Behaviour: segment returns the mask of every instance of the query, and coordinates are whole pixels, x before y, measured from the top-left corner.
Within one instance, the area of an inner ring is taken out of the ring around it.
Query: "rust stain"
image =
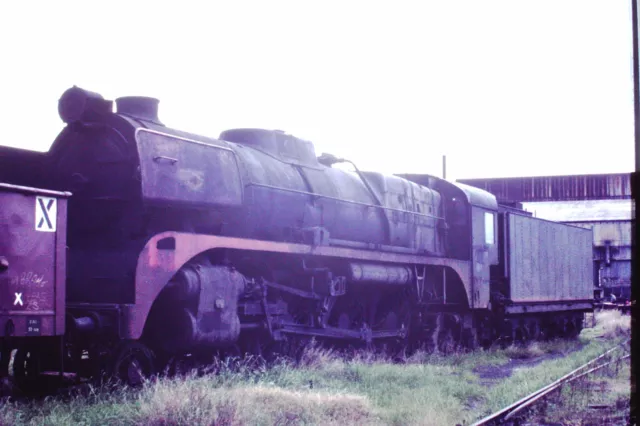
[[[189,189],[193,191],[198,191],[202,189],[204,185],[204,172],[199,170],[187,169],[179,169],[178,172],[178,179]]]

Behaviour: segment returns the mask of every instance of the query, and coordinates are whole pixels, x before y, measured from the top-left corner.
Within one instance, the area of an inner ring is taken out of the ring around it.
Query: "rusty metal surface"
[[[278,241],[292,239],[286,232],[317,227],[326,228],[332,239],[402,247],[442,255],[441,230],[442,215],[439,193],[393,176],[385,176],[375,173],[358,174],[324,166],[306,152],[314,146],[290,137],[287,144],[292,147],[296,142],[301,145],[299,159],[305,159],[298,168],[290,164],[292,157],[282,158],[281,153],[245,135],[228,143],[240,160],[246,196],[243,214],[232,217],[227,227],[229,235]],[[230,139],[224,131],[220,137]],[[263,130],[260,135],[268,135]]]
[[[282,162],[293,165],[308,167],[319,170],[324,169],[318,164],[313,143],[293,136],[282,131],[272,131],[254,128],[255,129],[231,129],[224,131],[220,134],[220,139],[226,141],[233,142],[245,146],[249,146],[277,159]]]
[[[164,232],[154,236],[148,241],[139,257],[136,272],[136,285],[135,306],[129,306],[125,314],[127,330],[122,330],[126,338],[138,339],[141,335],[149,312],[154,302],[166,284],[178,270],[197,254],[210,250],[224,248],[254,252],[286,253],[316,256],[328,258],[335,257],[354,260],[402,264],[431,265],[449,266],[460,276],[466,292],[467,300],[471,301],[471,274],[469,262],[442,258],[379,252],[327,246],[315,246],[215,236],[200,235],[172,232]]]
[[[608,266],[603,266],[600,272],[600,285],[603,287],[630,287],[631,283],[631,261],[612,261]]]
[[[458,182],[489,191],[497,197],[499,202],[546,201],[575,200],[604,199],[631,199],[630,173],[618,173],[613,174],[558,176],[519,177],[509,178],[475,179],[459,179]]]
[[[463,181],[452,182],[433,176],[425,174],[397,174],[397,176],[430,188],[436,188],[439,190],[444,187],[452,187],[456,188],[460,191],[459,194],[465,197],[469,204],[479,207],[483,207],[492,210],[497,210],[497,202],[496,198],[492,193],[483,189],[479,190],[477,186],[465,184]]]
[[[617,246],[613,244],[609,246],[604,245],[594,247],[594,261],[605,263],[615,261],[632,261],[632,248],[629,246]]]
[[[163,134],[140,127],[136,132],[136,137],[140,162],[142,194],[143,201],[175,206],[183,204],[213,207],[240,207],[243,201],[243,190],[236,156],[233,150],[221,144],[210,144]]]
[[[4,184],[0,184],[0,336],[5,335],[13,328],[12,336],[48,336],[64,334],[65,320],[66,206],[68,193],[58,193]]]
[[[585,300],[593,298],[592,231],[586,229],[516,214],[506,213],[506,219],[508,240],[507,245],[509,251],[508,266],[510,285],[510,297],[513,302]]]
[[[361,172],[383,205],[387,207],[386,212],[387,218],[392,225],[390,230],[391,234],[389,240],[394,242],[408,241],[407,247],[422,248],[430,254],[444,253],[442,226],[443,222],[443,201],[440,193],[428,187],[422,187],[415,183],[395,176],[389,176],[375,172]]]
[[[617,247],[630,247],[632,242],[632,227],[631,221],[615,221],[609,222],[600,221],[596,222],[581,223],[579,222],[572,223],[572,225],[579,226],[584,228],[593,230],[593,242],[594,246],[603,246],[607,243]]]
[[[445,215],[447,227],[445,242],[447,256],[458,259],[471,260],[474,255],[472,244],[472,206],[476,208],[485,208],[492,211],[497,209],[497,202],[494,195],[463,184],[454,183],[437,177],[425,174],[398,174],[398,176],[425,187],[433,189],[439,193]]]
[[[615,199],[617,200],[584,200],[562,201],[540,202],[531,202],[523,203],[523,208],[532,213],[537,217],[549,220],[561,222],[581,222],[604,221],[628,221],[632,220],[634,205],[633,200]]]

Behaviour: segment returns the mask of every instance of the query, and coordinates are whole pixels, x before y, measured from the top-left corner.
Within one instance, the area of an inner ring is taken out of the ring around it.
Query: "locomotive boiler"
[[[590,271],[590,230],[544,222],[498,205],[494,196],[485,191],[426,175],[391,176],[360,170],[350,161],[327,154],[316,156],[313,144],[284,132],[250,128],[226,130],[216,139],[169,128],[158,119],[158,99],[128,96],[112,102],[97,94],[73,86],[59,100],[59,113],[66,126],[45,155],[6,148],[0,149],[0,182],[68,193],[66,237],[66,297],[65,364],[76,372],[93,371],[98,364],[117,375],[127,376],[133,363],[149,374],[183,354],[274,350],[313,337],[337,344],[383,344],[443,349],[489,343],[500,337],[531,338],[579,333],[583,312],[591,309],[589,281],[581,282],[583,269]],[[522,272],[523,255],[537,257],[544,252],[544,260]],[[562,244],[539,236],[562,234]],[[347,162],[354,171],[332,167]],[[571,244],[571,256],[559,255]]]

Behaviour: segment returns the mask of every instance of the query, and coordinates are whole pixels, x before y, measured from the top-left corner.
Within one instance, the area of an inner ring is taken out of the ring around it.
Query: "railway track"
[[[594,305],[596,310],[601,311],[616,310],[624,314],[630,314],[631,309],[632,305],[630,302],[624,303],[599,302]]]
[[[621,349],[626,350],[624,347],[631,339],[619,344],[560,378],[550,384],[543,387],[502,409],[472,424],[471,426],[479,426],[504,424],[508,424],[516,419],[518,414],[522,414],[524,410],[531,408],[534,404],[539,403],[552,392],[573,381],[583,377],[614,363],[630,358],[630,352],[612,360],[602,360],[609,357],[612,352]]]

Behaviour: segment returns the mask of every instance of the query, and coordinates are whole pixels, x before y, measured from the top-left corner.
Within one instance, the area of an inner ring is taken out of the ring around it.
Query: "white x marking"
[[[15,296],[14,306],[20,304],[20,306],[23,306],[22,297],[22,293],[15,293],[14,292]]]

